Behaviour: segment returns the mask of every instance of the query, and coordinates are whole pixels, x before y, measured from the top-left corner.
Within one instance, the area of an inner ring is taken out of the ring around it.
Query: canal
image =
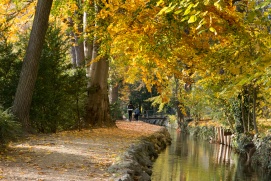
[[[154,181],[271,181],[271,176],[259,168],[254,168],[246,166],[243,158],[239,157],[239,155],[235,153],[227,146],[216,144],[212,144],[207,141],[196,139],[191,136],[186,135],[176,132],[176,130],[169,130],[172,138],[172,144],[165,149],[162,153],[160,153],[158,158],[153,165],[153,172],[151,180]]]

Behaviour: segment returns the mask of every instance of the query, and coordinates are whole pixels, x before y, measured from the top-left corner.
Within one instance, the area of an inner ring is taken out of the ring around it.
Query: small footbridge
[[[168,117],[163,113],[159,113],[152,110],[148,110],[144,111],[139,117],[139,120],[152,124],[163,126],[166,126],[168,122],[167,119]]]

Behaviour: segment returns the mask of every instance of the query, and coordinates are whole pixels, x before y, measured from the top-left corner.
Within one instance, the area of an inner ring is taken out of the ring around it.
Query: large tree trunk
[[[102,59],[95,63],[93,64],[96,64],[96,68],[93,73],[92,71],[91,81],[89,89],[89,94],[86,111],[86,121],[89,125],[94,126],[99,126],[97,127],[105,126],[110,127],[108,126],[113,126],[115,123],[111,120],[110,115],[109,103],[108,90],[108,83],[107,85],[108,73],[109,65],[105,56]]]
[[[41,54],[46,32],[48,27],[48,22],[53,0],[38,0],[36,11],[28,45],[21,72],[20,77],[15,96],[15,98],[12,109],[13,112],[18,118],[22,123],[23,127],[25,131],[29,131],[30,126],[29,119],[29,115],[35,83],[37,78],[39,63],[39,61]]]
[[[86,109],[86,123],[92,126],[96,126],[100,127],[103,126],[107,126],[107,127],[115,125],[115,122],[111,120],[110,113],[109,103],[108,88],[108,82],[107,84],[108,78],[109,64],[107,60],[107,56],[103,55],[97,62],[93,62],[91,66],[90,73],[90,78],[88,92],[88,99]],[[94,59],[99,55],[100,43],[97,42],[98,38],[97,34],[94,38],[93,44],[93,48],[92,59]],[[94,1],[95,11],[97,15],[100,10],[100,8],[98,4],[102,2],[98,1]],[[96,20],[95,22],[95,26],[101,25],[102,27],[101,22],[100,22]]]
[[[86,72],[88,77],[89,77],[91,73],[90,72],[91,63],[93,50],[93,40],[91,40],[88,36],[84,41],[84,52],[86,64]],[[83,25],[84,33],[87,34],[88,34],[88,29],[90,25],[88,22],[88,13],[84,12],[83,21]]]

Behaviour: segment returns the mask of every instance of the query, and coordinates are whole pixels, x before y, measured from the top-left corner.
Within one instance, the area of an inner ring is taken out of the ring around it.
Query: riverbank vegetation
[[[263,167],[265,169],[270,169],[270,132],[271,124],[265,120],[261,120],[257,121],[260,128],[259,130],[260,134],[253,134],[253,132],[239,133],[230,129],[228,125],[224,125],[216,121],[208,119],[210,120],[204,120],[181,123],[182,131],[201,139],[209,142],[212,144],[223,144],[231,147],[235,151],[242,155],[245,158],[246,162],[245,164],[250,167],[259,166]],[[224,138],[224,142],[221,142],[221,136]],[[223,135],[220,135],[222,129]],[[224,133],[228,137],[224,137]]]

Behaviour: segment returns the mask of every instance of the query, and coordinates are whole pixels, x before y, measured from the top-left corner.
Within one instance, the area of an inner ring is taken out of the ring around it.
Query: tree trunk
[[[84,43],[83,38],[79,37],[83,35],[83,16],[84,15],[80,14],[78,16],[79,19],[79,23],[77,27],[78,27],[78,33],[75,33],[75,38],[76,44],[75,48],[76,52],[76,57],[77,63],[76,61],[77,67],[83,67],[85,64],[84,47]]]
[[[90,72],[91,63],[93,50],[93,40],[91,40],[88,36],[86,39],[85,37],[84,44],[84,53],[86,64],[86,72],[88,77],[89,77],[91,73]],[[85,11],[84,13],[83,20],[83,26],[84,32],[87,36],[88,32],[88,30],[87,30],[90,25],[89,24],[87,20],[88,19],[88,15]]]
[[[78,43],[75,45],[76,61],[76,66],[79,67],[83,67],[85,65],[85,61],[83,60],[85,60],[84,53],[84,47],[83,42],[82,43],[78,36],[77,34],[75,37],[75,41]]]
[[[244,95],[242,95],[241,98],[241,106],[242,120],[244,132],[245,134],[247,132],[247,128],[245,122],[245,114],[244,99]]]
[[[30,131],[29,115],[35,83],[37,78],[39,63],[39,61],[41,54],[46,32],[48,27],[48,22],[53,0],[38,0],[36,11],[28,45],[21,72],[19,82],[17,88],[13,105],[12,111],[18,118],[21,122],[25,131]]]
[[[247,130],[250,131],[250,126],[251,122],[250,124],[251,120],[251,104],[250,106],[251,99],[249,94],[248,99],[248,101],[249,103],[247,116],[248,118],[247,117],[248,121]]]
[[[258,130],[256,120],[256,103],[257,95],[257,91],[255,87],[253,87],[253,121],[255,133],[258,134]]]
[[[109,100],[108,91],[108,85],[107,80],[108,82],[109,63],[107,60],[107,56],[103,55],[97,62],[92,62],[90,71],[90,75],[88,93],[88,98],[86,108],[86,123],[92,126],[98,127],[107,126],[107,127],[115,125],[115,121],[112,120],[110,116]],[[93,44],[92,61],[99,55],[100,43],[98,43],[99,37],[95,34]],[[95,14],[98,14],[100,10],[98,3],[103,3],[99,1],[94,1]],[[96,19],[95,26],[103,26],[101,22]]]
[[[73,68],[76,68],[76,51],[74,46],[72,45],[70,49],[71,57],[71,61],[73,62],[71,62],[73,66]],[[73,39],[72,42],[74,42]]]
[[[78,25],[78,33],[74,33],[74,32],[72,29],[71,32],[70,32],[72,47],[71,45],[72,63],[74,68],[77,67],[83,67],[85,63],[84,49],[84,45],[82,40],[80,38],[80,34],[84,33],[83,32],[83,25]],[[68,19],[68,24],[69,28],[73,29],[74,24],[74,22],[72,18],[70,16]],[[83,17],[81,16],[78,17],[82,19],[79,23],[83,24]]]
[[[77,59],[76,61],[76,52],[75,45],[76,41],[75,43],[75,38],[74,38],[75,36],[73,30],[72,32],[73,25],[74,27],[73,21],[71,17],[68,17],[67,22],[67,26],[68,24],[69,29],[71,29],[69,33],[67,34],[70,36],[71,46],[70,50],[71,56],[71,62],[73,66],[73,68],[76,68],[77,64],[76,66]]]
[[[179,124],[184,121],[184,114],[180,108],[181,104],[179,100],[178,99],[178,95],[182,93],[178,92],[180,91],[179,86],[179,79],[177,79],[174,75],[175,84],[175,88],[174,92],[175,94],[174,96],[176,100],[175,101],[175,107],[177,114],[177,118],[178,124]]]
[[[91,82],[89,90],[89,94],[88,99],[86,111],[86,121],[88,125],[99,127],[103,126],[107,126],[107,127],[115,125],[115,122],[112,121],[110,117],[109,101],[108,94],[108,84],[107,86],[108,73],[109,65],[106,58],[104,56],[102,59],[97,62],[94,63],[96,68],[91,77]]]
[[[119,84],[118,83],[112,86],[111,95],[111,104],[113,104],[117,102],[118,101],[119,93],[118,95],[119,89]]]

